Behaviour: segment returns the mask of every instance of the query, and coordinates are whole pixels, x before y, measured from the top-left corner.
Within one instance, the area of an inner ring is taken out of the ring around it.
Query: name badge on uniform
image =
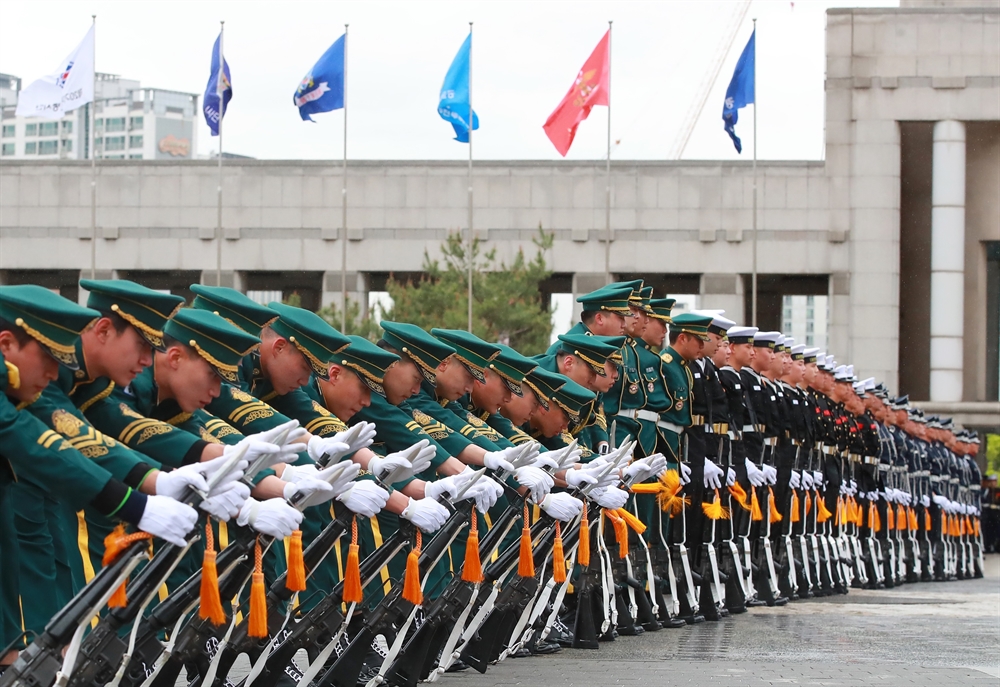
[[[761,387],[758,385],[753,385],[753,387],[752,387],[754,391],[761,391]]]
[[[697,372],[696,371],[693,375],[694,378],[696,379],[700,379],[701,377],[701,373]]]
[[[792,403],[794,404],[792,405],[799,405],[799,401],[794,399],[793,399]]]
[[[741,385],[739,384],[735,384],[734,387],[735,390],[741,390]]]

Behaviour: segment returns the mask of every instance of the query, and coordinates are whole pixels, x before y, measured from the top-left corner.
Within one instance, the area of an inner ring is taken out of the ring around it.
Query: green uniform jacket
[[[683,428],[691,425],[690,396],[693,379],[688,365],[678,353],[668,346],[660,355],[660,372],[669,404],[668,408],[660,413],[660,419]],[[674,453],[673,457],[667,456],[668,460],[680,460],[679,434],[658,426],[658,433]]]

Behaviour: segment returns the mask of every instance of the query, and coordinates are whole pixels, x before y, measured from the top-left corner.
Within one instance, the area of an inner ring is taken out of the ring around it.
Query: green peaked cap
[[[436,370],[440,363],[457,352],[453,347],[436,338],[421,328],[413,324],[392,322],[383,320],[379,323],[384,331],[381,339],[394,349],[404,354],[416,364],[427,381],[432,384],[436,384]]]
[[[496,344],[501,353],[490,363],[490,368],[501,376],[509,389],[518,396],[522,396],[522,384],[530,371],[537,367],[538,363],[522,355],[512,348],[502,344]]]
[[[473,334],[460,330],[451,330],[435,328],[431,330],[431,334],[436,338],[454,348],[456,356],[465,366],[479,383],[485,382],[484,371],[499,354],[500,350],[497,345],[488,343]]]
[[[711,317],[697,315],[692,313],[683,313],[671,319],[670,328],[670,332],[687,333],[697,336],[705,341],[709,341],[708,332],[708,327],[712,321]]]
[[[627,284],[616,285],[612,284],[601,288],[587,294],[577,297],[577,302],[581,303],[583,312],[607,311],[625,314],[629,312],[629,301],[633,290],[631,286]]]
[[[197,295],[192,303],[193,307],[215,313],[246,332],[256,336],[265,327],[271,324],[279,315],[274,310],[254,301],[242,293],[232,288],[197,284],[192,284],[190,288]]]
[[[523,384],[529,387],[536,395],[539,401],[546,410],[549,410],[549,405],[557,390],[561,388],[569,379],[561,374],[550,372],[539,366],[529,372],[525,377]]]
[[[195,350],[215,371],[224,380],[231,383],[238,382],[238,366],[243,357],[260,345],[260,339],[244,331],[211,312],[186,307],[177,313],[166,324],[164,330],[165,334]]]
[[[671,320],[671,310],[676,301],[672,298],[659,298],[649,300],[650,316],[669,323]]]
[[[650,304],[653,294],[653,286],[645,286],[640,291],[641,306],[644,312],[651,315],[652,311]]]
[[[642,292],[644,283],[642,279],[618,282],[614,282],[607,286],[617,288],[626,287],[632,290],[628,300],[630,305],[642,308]]]
[[[89,291],[87,306],[105,312],[114,312],[129,324],[156,350],[163,350],[163,330],[166,323],[180,308],[184,303],[184,299],[179,296],[154,290],[128,280],[96,280],[84,279],[79,282],[81,287]]]
[[[610,337],[580,334],[565,334],[559,336],[560,346],[560,351],[574,355],[585,362],[600,376],[606,376],[605,361],[609,360],[620,366],[623,362],[621,350],[625,343],[626,337]]]
[[[293,344],[309,362],[315,374],[323,379],[327,379],[329,363],[335,360],[336,355],[350,344],[350,339],[342,334],[318,315],[305,309],[276,302],[270,302],[269,309],[279,316],[270,324],[270,328]]]
[[[370,389],[381,396],[385,396],[384,381],[385,374],[399,360],[399,356],[380,348],[363,337],[353,335],[348,337],[350,344],[336,355],[335,362],[354,371]]]
[[[551,399],[564,410],[572,421],[578,422],[584,408],[596,399],[596,394],[583,387],[571,379],[564,377],[565,382],[559,389],[555,391]]]
[[[100,316],[100,312],[77,304],[41,286],[29,284],[0,287],[0,317],[8,323],[17,326],[34,339],[58,362],[70,369],[77,370],[79,366],[76,354],[76,345],[82,332],[96,319]]]

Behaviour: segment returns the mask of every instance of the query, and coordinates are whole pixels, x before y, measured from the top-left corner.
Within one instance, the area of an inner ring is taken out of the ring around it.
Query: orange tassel
[[[907,507],[908,527],[910,531],[917,531],[919,528],[919,526],[916,514],[912,507]]]
[[[558,519],[555,524],[555,537],[553,549],[553,579],[555,583],[562,584],[566,579],[566,564],[561,533],[561,526]]]
[[[769,520],[771,524],[782,521],[782,516],[778,510],[772,487],[768,487],[769,495],[768,503],[769,507]]]
[[[735,499],[739,506],[748,511],[751,509],[747,493],[737,481],[732,486],[728,487],[731,496]]]
[[[289,545],[287,561],[286,588],[291,591],[296,592],[305,591],[307,586],[304,561],[303,557],[302,534],[301,530],[293,531]]]
[[[224,610],[221,603],[216,562],[217,553],[214,549],[214,534],[211,523],[207,520],[206,527],[205,548],[201,580],[199,618],[208,620],[214,625],[218,626],[225,622],[226,618]]]
[[[712,501],[708,503],[702,503],[702,509],[705,516],[712,520],[728,519],[730,516],[729,510],[722,505],[721,498],[717,489],[714,492],[714,497]]]
[[[525,503],[524,510],[524,524],[522,530],[520,541],[520,545],[518,571],[518,575],[523,578],[527,578],[534,577],[535,573],[532,552],[532,543],[529,525],[530,521],[528,507],[527,503]]]
[[[881,519],[876,506],[874,502],[869,502],[868,527],[874,532],[880,532],[882,529]]]
[[[123,551],[133,542],[145,539],[152,539],[152,535],[145,532],[138,532],[126,535],[124,524],[119,524],[112,532],[107,535],[104,541],[105,550],[102,560],[102,565],[106,566],[114,562]],[[108,600],[108,608],[124,608],[127,604],[127,596],[126,592],[127,578]]]
[[[590,537],[588,517],[588,507],[586,501],[584,501],[579,532],[579,538],[578,561],[581,566],[585,567],[589,567],[590,563]]]
[[[812,502],[812,496],[810,492],[806,490],[805,508],[805,512],[807,516],[811,512],[813,503]],[[817,503],[820,499],[817,496]]]
[[[929,511],[925,509],[924,528],[925,531],[932,531],[932,520]]]
[[[845,511],[844,501],[842,496],[838,496],[836,508],[836,512],[835,525],[840,526],[844,521],[844,509]]]
[[[479,551],[479,543],[477,523],[477,516],[475,506],[471,508],[470,531],[466,544],[465,559],[462,574],[462,580],[467,582],[476,583],[481,583],[484,579]]]
[[[419,563],[419,559],[422,543],[422,536],[419,528],[416,533],[416,542],[414,547],[409,553],[407,558],[404,581],[403,598],[413,604],[418,605],[422,604],[423,596],[420,578]]]
[[[252,580],[247,634],[251,637],[260,638],[268,638],[266,595],[262,565],[262,551],[258,535],[255,545],[255,565]]]
[[[897,530],[903,530],[907,529],[908,520],[907,519],[907,513],[905,507],[901,504],[897,504],[896,527]]]
[[[756,490],[756,488],[751,488],[751,505],[750,512],[752,521],[759,521],[763,520],[763,515]]]
[[[344,591],[341,599],[346,603],[359,603],[363,601],[363,588],[360,573],[357,517],[352,518],[352,532],[344,579]]]
[[[795,523],[801,521],[800,508],[800,501],[797,492],[793,490],[791,501],[791,515],[790,513],[791,522]],[[807,513],[810,503],[810,498],[807,491],[806,501],[807,505]]]
[[[646,525],[641,522],[638,518],[625,508],[623,507],[616,511],[619,516],[622,517],[629,527],[634,530],[638,534],[643,534],[646,529]]]
[[[974,534],[976,538],[980,538],[980,522],[979,518],[973,519]]]
[[[605,509],[604,513],[612,523],[614,530],[616,540],[619,546],[619,559],[625,559],[628,554],[628,528],[624,520],[618,515],[616,511]]]
[[[817,521],[818,523],[826,523],[833,514],[827,507],[823,498],[817,497],[816,501]]]
[[[894,510],[891,506],[887,506],[887,527],[889,532],[895,530],[895,519]]]

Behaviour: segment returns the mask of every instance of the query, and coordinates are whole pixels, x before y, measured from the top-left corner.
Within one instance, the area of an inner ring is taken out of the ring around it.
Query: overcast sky
[[[474,136],[474,156],[479,159],[559,159],[541,127],[612,20],[612,131],[614,159],[666,159],[743,2],[726,0],[652,2],[547,0],[361,2],[136,0],[5,0],[0,11],[0,71],[22,77],[25,83],[54,70],[87,31],[91,14],[97,14],[97,70],[140,80],[142,85],[202,94],[208,77],[212,45],[223,19],[226,23],[225,52],[235,92],[225,122],[225,151],[272,159],[339,158],[342,154],[343,112],[316,115],[317,123],[302,122],[290,100],[298,82],[350,23],[348,51],[349,157],[378,159],[462,159],[468,154],[436,111],[439,89],[450,63],[473,21],[473,100],[482,127]],[[819,159],[823,157],[825,9],[832,6],[897,6],[898,1],[754,0],[738,30],[685,151],[684,159],[739,158],[721,124],[722,102],[733,68],[757,18],[757,94],[761,109],[758,133],[760,159]],[[568,159],[593,159],[605,156],[607,108],[597,108],[581,126]],[[744,142],[744,159],[752,157],[753,106],[742,111],[737,131]],[[201,118],[197,147],[202,155],[218,148]]]

